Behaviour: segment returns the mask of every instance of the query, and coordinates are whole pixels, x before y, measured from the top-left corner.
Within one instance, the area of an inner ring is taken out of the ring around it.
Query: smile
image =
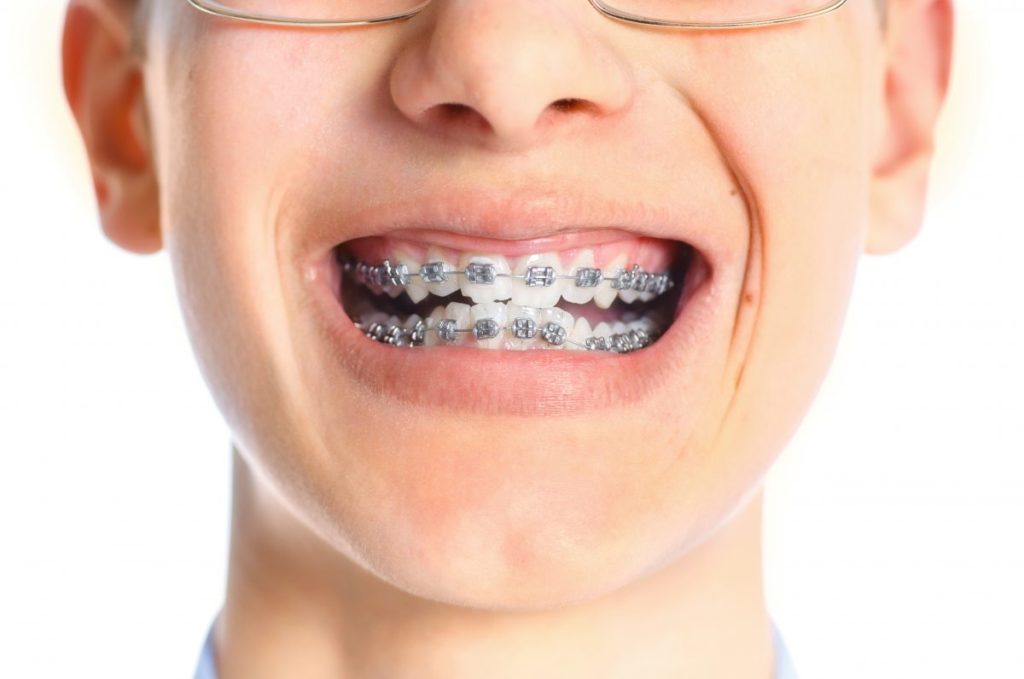
[[[298,308],[311,314],[328,361],[308,361],[309,378],[357,387],[367,398],[382,398],[433,410],[525,416],[567,414],[643,402],[657,408],[669,385],[689,384],[685,394],[673,392],[674,408],[686,401],[688,417],[697,417],[712,386],[720,376],[730,347],[738,283],[745,261],[734,225],[713,227],[705,209],[691,202],[670,210],[649,205],[616,203],[561,191],[555,201],[540,194],[496,195],[492,192],[386,202],[356,212],[314,220],[318,226],[301,231],[303,301]]]
[[[509,351],[548,350],[601,351],[622,354],[642,350],[654,343],[671,325],[691,267],[698,254],[686,243],[634,237],[596,246],[507,257],[501,254],[482,254],[387,238],[363,238],[338,247],[335,258],[343,276],[340,298],[347,314],[368,339],[398,347],[435,347],[456,346]]]

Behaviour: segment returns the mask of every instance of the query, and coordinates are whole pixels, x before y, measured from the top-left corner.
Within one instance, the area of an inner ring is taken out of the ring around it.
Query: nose
[[[391,69],[389,83],[391,97],[401,114],[424,132],[453,141],[506,150],[521,150],[542,142],[545,138],[605,119],[627,109],[634,96],[634,82],[625,60],[588,28],[597,16],[583,0],[436,0],[411,21],[424,21],[424,27],[403,45]]]

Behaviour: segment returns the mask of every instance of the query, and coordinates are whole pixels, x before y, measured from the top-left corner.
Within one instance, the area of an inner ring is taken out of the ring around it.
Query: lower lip
[[[506,351],[458,347],[395,347],[368,339],[344,311],[337,294],[338,278],[326,261],[319,264],[317,275],[308,277],[314,310],[333,346],[332,354],[346,373],[371,395],[383,396],[406,405],[469,414],[495,414],[519,416],[567,415],[637,404],[661,396],[667,383],[694,384],[682,374],[695,368],[709,349],[708,340],[717,300],[712,272],[703,261],[690,267],[675,318],[667,332],[648,348],[628,354],[565,350]]]

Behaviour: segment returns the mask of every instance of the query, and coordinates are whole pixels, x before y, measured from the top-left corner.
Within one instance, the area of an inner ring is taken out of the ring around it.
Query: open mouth
[[[523,192],[513,194],[458,192],[374,203],[362,210],[313,216],[300,237],[295,281],[300,292],[297,313],[309,314],[315,343],[322,343],[324,360],[301,360],[309,380],[323,381],[323,389],[356,388],[365,396],[435,411],[508,417],[575,414],[624,407],[666,408],[666,396],[685,421],[696,421],[725,368],[732,332],[737,290],[746,267],[736,232],[713,208],[688,204],[676,209],[565,192]]]
[[[708,264],[699,251],[686,242],[646,237],[632,237],[566,251],[524,252],[511,256],[455,250],[421,242],[377,236],[346,241],[334,248],[338,297],[346,314],[369,340],[400,347],[455,347],[516,351],[545,350],[591,351],[624,354],[640,351],[656,343],[681,314],[689,296],[708,275]]]

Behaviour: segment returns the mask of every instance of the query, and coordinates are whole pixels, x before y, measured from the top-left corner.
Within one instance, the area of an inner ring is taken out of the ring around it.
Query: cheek
[[[240,446],[280,468],[277,478],[298,480],[319,470],[318,443],[313,428],[306,425],[304,392],[296,383],[298,350],[290,331],[281,285],[285,267],[279,247],[282,206],[288,204],[289,177],[309,163],[301,156],[316,148],[323,122],[343,109],[333,105],[348,84],[324,87],[309,81],[314,69],[296,67],[299,61],[317,58],[315,43],[289,38],[287,32],[268,40],[264,31],[230,26],[202,30],[186,15],[172,20],[164,33],[177,35],[173,44],[153,45],[153,53],[161,56],[152,73],[164,100],[153,106],[161,187],[162,220],[185,320],[197,359],[214,397]],[[308,450],[310,454],[286,461],[276,457],[290,449]],[[348,74],[356,81],[362,75],[354,71]]]
[[[686,100],[709,130],[750,206],[750,246],[747,269],[731,344],[727,386],[730,396],[719,425],[709,441],[711,475],[731,479],[734,490],[755,483],[795,431],[826,372],[837,341],[864,238],[867,218],[870,138],[865,92],[871,92],[869,25],[857,17],[839,14],[812,22],[754,33],[712,34],[665,39],[653,53],[660,73]]]
[[[862,27],[835,21],[825,23],[826,30],[789,42],[770,33],[757,61],[725,63],[725,70],[745,74],[729,86],[729,100],[708,96],[708,113],[752,207],[751,259],[734,346],[736,391],[720,444],[722,450],[759,451],[747,459],[753,472],[784,445],[803,416],[828,368],[837,342],[864,239],[867,221],[870,135],[863,97],[870,92]]]

